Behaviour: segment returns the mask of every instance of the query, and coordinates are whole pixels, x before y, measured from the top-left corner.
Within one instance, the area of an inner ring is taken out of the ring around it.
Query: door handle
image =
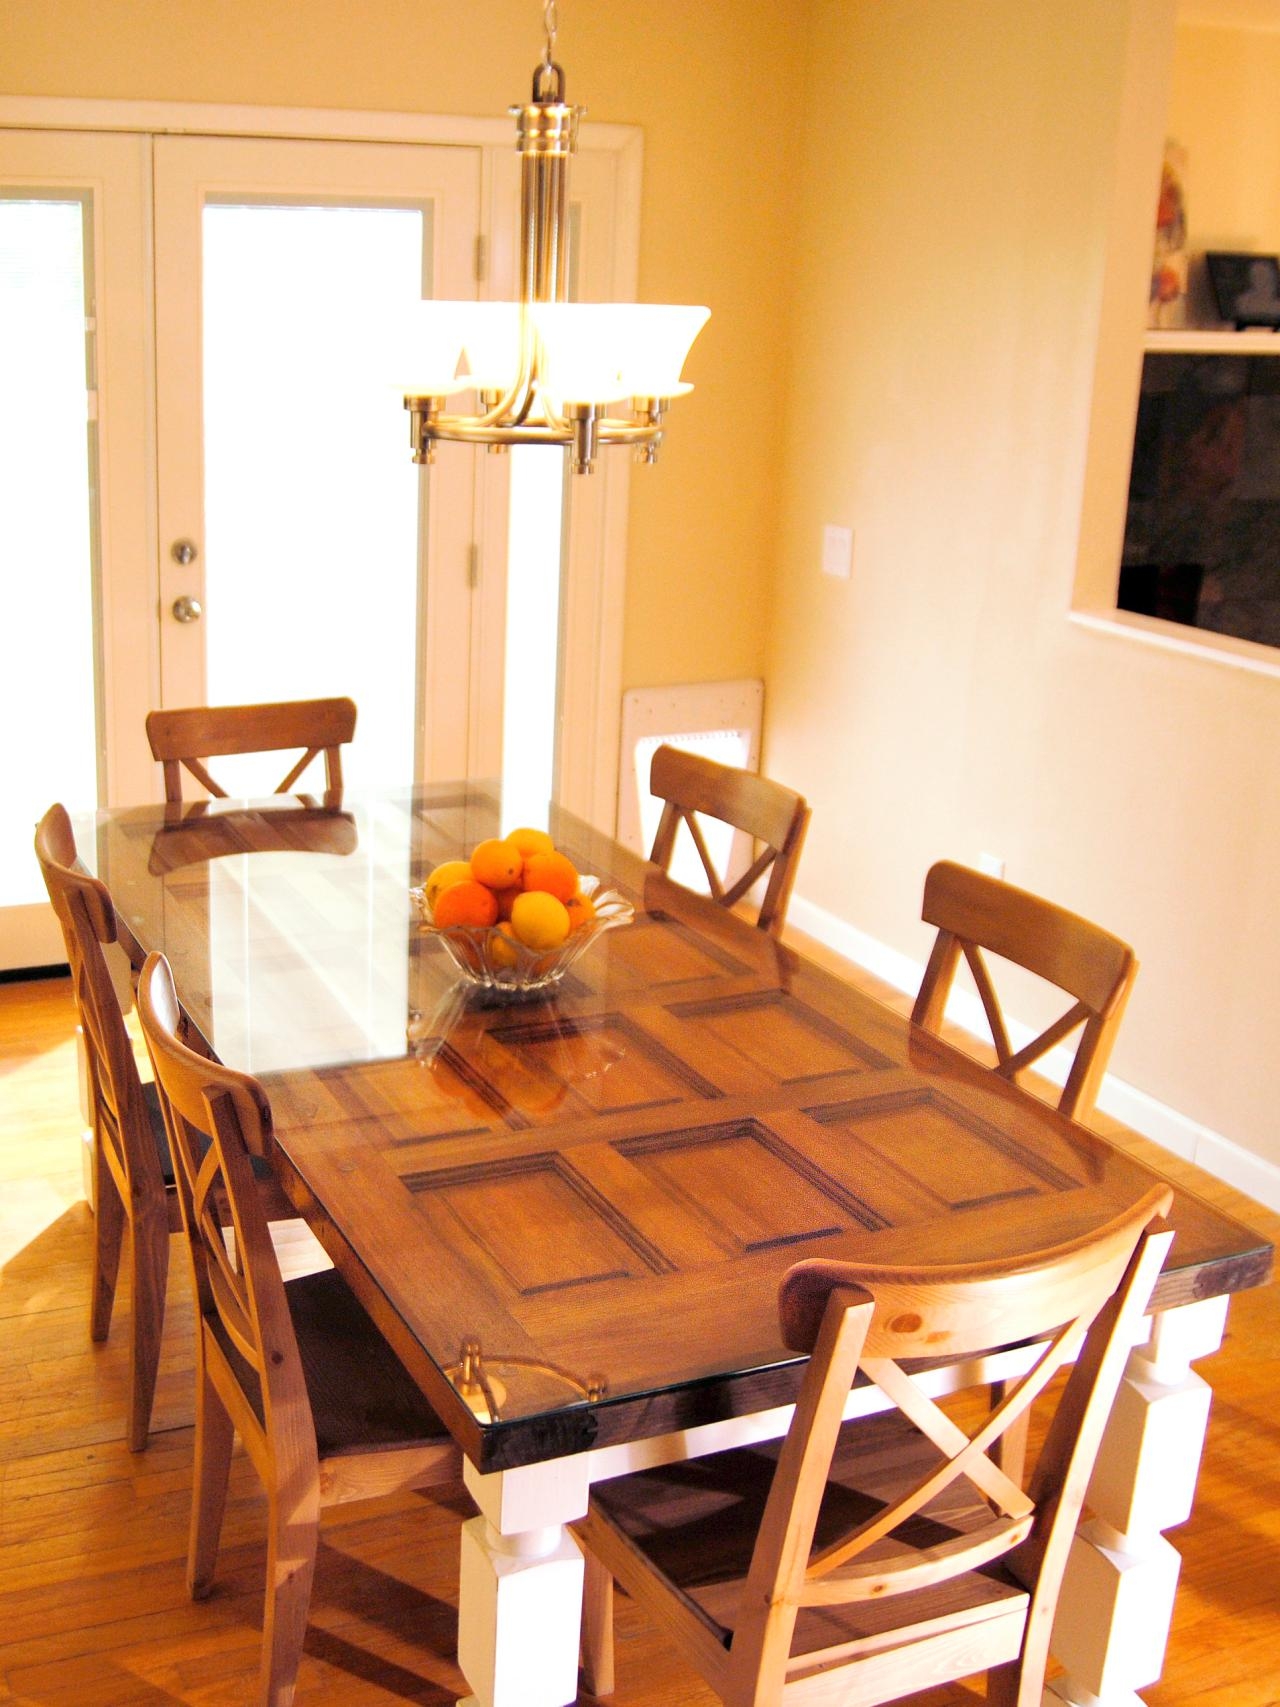
[[[192,596],[184,595],[176,599],[171,607],[174,619],[180,623],[186,624],[198,621],[202,615],[202,606],[199,600]]]

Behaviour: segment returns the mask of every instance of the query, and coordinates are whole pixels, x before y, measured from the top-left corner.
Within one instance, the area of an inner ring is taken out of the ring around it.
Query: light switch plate
[[[823,574],[834,578],[849,579],[851,575],[853,544],[853,529],[827,524],[823,531],[822,568]]]

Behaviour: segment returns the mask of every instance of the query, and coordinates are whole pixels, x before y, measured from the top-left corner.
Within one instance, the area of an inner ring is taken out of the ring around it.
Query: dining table
[[[331,800],[207,801],[106,809],[76,820],[78,853],[110,888],[129,959],[165,953],[187,1017],[215,1057],[260,1079],[272,1107],[272,1162],[287,1193],[459,1443],[477,1515],[462,1525],[458,1657],[472,1701],[484,1707],[562,1707],[576,1698],[584,1562],[567,1525],[584,1513],[593,1481],[784,1433],[805,1363],[782,1345],[775,1302],[780,1277],[801,1258],[936,1262],[1004,1256],[1073,1237],[1137,1196],[1154,1177],[1140,1161],[740,917],[687,890],[607,835],[552,807],[545,820],[558,849],[635,909],[632,921],[591,941],[554,989],[521,1001],[472,990],[410,898],[432,869],[508,828],[501,785],[470,779]],[[1274,1252],[1265,1239],[1179,1186],[1170,1218],[1176,1238],[1118,1395],[1068,1569],[1055,1628],[1053,1700],[1119,1707],[1160,1676],[1179,1558],[1166,1533],[1190,1514],[1211,1390],[1192,1364],[1219,1346],[1231,1294],[1269,1279]],[[976,1373],[945,1364],[918,1377],[939,1394]],[[1026,1352],[1010,1351],[976,1372],[990,1381],[1015,1375]],[[851,1391],[850,1419],[883,1403],[873,1386]]]

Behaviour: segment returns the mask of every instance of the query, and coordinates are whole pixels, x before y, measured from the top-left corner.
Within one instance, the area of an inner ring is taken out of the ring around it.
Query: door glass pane
[[[407,425],[396,377],[380,358],[380,332],[421,295],[430,272],[430,208],[249,204],[242,201],[206,204],[203,223],[207,697],[214,705],[348,693],[360,708],[357,740],[343,764],[348,786],[409,779],[415,772],[417,620],[420,552],[419,475],[409,459]],[[256,792],[277,782],[280,766],[246,759],[239,774],[225,760],[219,772],[234,792]]]
[[[90,491],[94,429],[87,416],[87,323],[91,310],[85,238],[88,204],[79,197],[56,199],[0,193],[0,558],[5,582],[5,621],[0,626],[0,727],[6,728],[3,822],[0,826],[0,906],[42,901],[45,894],[31,848],[32,827],[50,803],[60,799],[72,809],[97,805],[98,793],[93,499]]]

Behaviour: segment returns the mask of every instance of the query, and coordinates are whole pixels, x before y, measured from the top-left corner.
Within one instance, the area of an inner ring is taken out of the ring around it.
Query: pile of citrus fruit
[[[522,827],[503,837],[479,842],[468,860],[451,860],[433,869],[422,891],[435,928],[466,927],[493,932],[487,939],[488,958],[495,968],[518,966],[521,947],[540,955],[558,949],[574,934],[592,923],[596,911],[590,894],[582,893],[580,875],[568,857],[557,850],[546,831]]]

